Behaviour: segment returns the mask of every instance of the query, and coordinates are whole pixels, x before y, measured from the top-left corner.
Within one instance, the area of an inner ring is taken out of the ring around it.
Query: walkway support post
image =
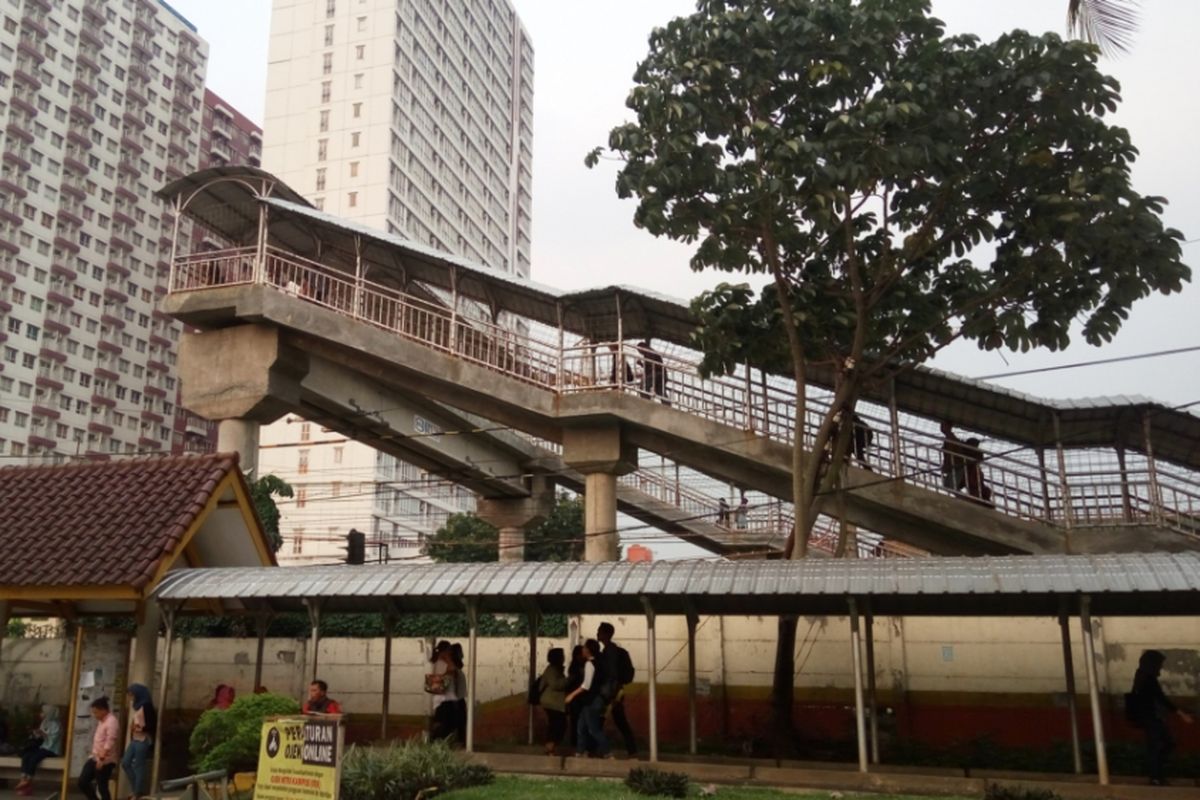
[[[1082,595],[1080,599],[1080,615],[1086,662],[1086,672],[1088,683],[1093,726],[1099,783],[1103,785],[1109,785],[1109,774],[1102,714],[1100,705],[1098,681],[1095,659],[1095,650],[1092,631],[1090,608],[1090,596]]]
[[[864,601],[865,643],[869,723],[870,761],[874,764],[880,764],[878,715],[874,640],[874,615],[869,599]]]
[[[172,202],[172,208],[173,218],[168,281],[167,288],[169,293],[176,290],[175,280],[177,267],[176,262],[178,255],[178,243],[180,224],[180,219],[182,211],[182,196],[177,195]]]
[[[60,797],[64,800],[68,797],[75,724],[78,713],[77,705],[84,639],[84,627],[78,624],[76,626],[70,683],[70,696],[65,736],[63,743],[63,757],[66,767],[63,771],[60,788]]]
[[[861,651],[859,611],[856,599],[852,597],[848,599],[851,631],[851,652],[855,690],[855,709],[856,731],[859,771],[865,773],[869,771],[868,764],[868,755],[865,728],[862,655]]]
[[[267,204],[263,201],[269,190],[264,182],[262,195],[259,199],[259,207],[255,265],[254,284],[266,284],[266,261],[268,249],[269,231],[269,214]]]
[[[1076,689],[1071,642],[1069,628],[1069,617],[1065,602],[1059,614],[1059,621],[1062,643],[1067,695],[1067,705],[1069,716],[1075,774],[1082,774],[1082,760],[1078,726],[1076,702]]]
[[[1067,532],[1067,552],[1069,552],[1070,530],[1073,526],[1074,518],[1070,489],[1067,479],[1064,448],[1063,446],[1058,413],[1052,414],[1056,450],[1059,482],[1061,500],[1063,504],[1063,524]]]
[[[467,705],[466,733],[465,750],[469,753],[474,752],[474,734],[476,691],[477,642],[478,628],[478,600],[469,598],[466,602],[466,610],[469,627],[468,656]]]
[[[556,385],[556,390],[561,396],[565,377],[565,367],[564,363],[565,353],[565,332],[564,328],[562,303],[556,301],[556,313],[558,332],[558,351]]]
[[[165,604],[160,606],[163,623],[165,630],[164,654],[157,701],[158,722],[159,730],[165,729],[164,720],[166,713],[167,689],[169,684],[177,609],[175,605]],[[162,746],[155,746],[153,754],[150,787],[156,797],[160,797],[159,784]]]
[[[529,612],[528,617],[529,633],[528,637],[529,643],[529,664],[528,685],[532,689],[538,679],[538,661],[537,657],[538,641],[538,630],[540,622],[540,612],[535,609]],[[532,746],[535,741],[535,706],[531,703],[527,703],[528,713],[528,744]]]
[[[1142,417],[1145,458],[1146,456],[1152,518],[1155,523],[1161,523],[1164,511],[1158,478],[1152,440],[1152,431],[1150,415],[1144,413]]]
[[[380,739],[387,740],[389,721],[393,643],[395,623],[395,617],[392,611],[384,614],[382,619],[384,630],[384,650],[381,713],[381,724]]]
[[[649,759],[651,763],[656,763],[658,759],[657,704],[656,629],[655,627],[656,615],[649,598],[642,596],[641,602],[645,611],[647,623],[648,701],[648,715]]]
[[[309,660],[309,681],[315,681],[318,677],[320,636],[319,628],[321,619],[321,604],[319,600],[307,598],[303,601],[306,608],[310,623]]]
[[[1120,478],[1120,487],[1122,506],[1122,520],[1126,522],[1132,522],[1133,516],[1131,497],[1129,487],[1128,475],[1124,443],[1118,440],[1116,447],[1116,452],[1118,463]]]
[[[1036,450],[1039,472],[1041,479],[1041,488],[1044,520],[1048,523],[1054,523],[1049,491],[1049,479],[1046,465],[1045,448],[1040,445]]]
[[[361,236],[356,234],[354,238],[355,246],[355,278],[353,300],[353,308],[350,315],[354,320],[363,317],[361,305],[364,287],[364,275],[362,259],[362,240]]]
[[[689,754],[696,755],[698,746],[697,737],[696,682],[696,632],[698,624],[698,616],[694,611],[689,610],[686,617],[687,625],[688,671],[688,708],[689,730]]]
[[[253,691],[257,691],[263,684],[263,674],[265,642],[270,617],[269,612],[261,611],[255,613],[256,639],[256,656]]]
[[[613,374],[616,384],[615,389],[623,393],[625,389],[625,365],[623,319],[620,291],[616,291],[615,296],[616,305],[617,355],[617,360],[614,365]]]
[[[585,474],[584,510],[585,532],[585,560],[589,562],[616,561],[618,556],[619,538],[617,530],[617,477],[634,471],[638,465],[637,448],[627,442],[619,425],[598,424],[586,427],[569,427],[563,430],[563,460],[569,467]]]

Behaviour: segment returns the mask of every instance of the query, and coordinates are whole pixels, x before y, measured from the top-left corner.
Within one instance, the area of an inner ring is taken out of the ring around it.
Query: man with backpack
[[[596,637],[602,646],[602,670],[603,680],[600,691],[603,698],[609,704],[613,721],[621,735],[630,758],[637,758],[637,744],[625,712],[624,703],[624,688],[634,680],[635,672],[629,652],[612,641],[615,629],[610,622],[602,622],[598,628]]]

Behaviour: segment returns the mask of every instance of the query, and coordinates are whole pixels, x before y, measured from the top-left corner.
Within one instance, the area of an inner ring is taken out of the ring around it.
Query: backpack
[[[630,654],[625,648],[618,647],[617,652],[617,670],[619,683],[623,686],[632,683],[635,677],[635,669]]]

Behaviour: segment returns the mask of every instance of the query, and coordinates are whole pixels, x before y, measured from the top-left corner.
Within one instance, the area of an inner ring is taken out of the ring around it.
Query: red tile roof
[[[166,458],[145,458],[54,466],[0,468],[0,586],[81,586],[116,585],[142,589],[153,580],[164,557],[173,553],[222,480],[239,466],[236,453]]]

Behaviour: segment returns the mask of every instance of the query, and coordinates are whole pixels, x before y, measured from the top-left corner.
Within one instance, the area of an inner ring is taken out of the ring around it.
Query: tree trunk
[[[791,756],[790,747],[795,735],[793,716],[794,698],[795,646],[798,621],[797,616],[779,616],[777,626],[777,647],[774,672],[774,683],[771,699],[773,730],[772,743],[773,754],[778,758]]]

